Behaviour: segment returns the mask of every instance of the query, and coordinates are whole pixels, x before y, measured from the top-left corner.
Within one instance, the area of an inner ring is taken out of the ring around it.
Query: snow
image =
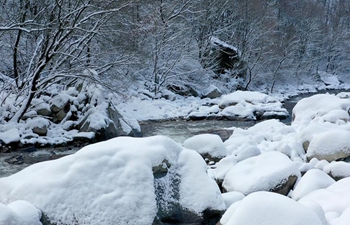
[[[344,119],[349,120],[349,115],[345,116],[347,118],[344,118],[345,113],[341,113],[344,111],[347,113],[350,108],[350,100],[346,99],[342,99],[334,95],[328,94],[317,94],[307,98],[305,98],[299,101],[293,109],[293,119],[294,117],[293,124],[298,123],[302,124],[304,123],[308,123],[313,120],[317,122],[330,122],[334,123]]]
[[[227,209],[233,204],[236,202],[240,201],[241,200],[245,197],[242,193],[233,191],[231,192],[227,192],[222,194],[222,197],[224,200],[226,208]]]
[[[10,129],[4,132],[0,133],[0,141],[4,142],[6,144],[13,143],[11,142],[16,142],[20,140],[19,132],[18,129],[14,128]]]
[[[319,189],[326,188],[336,182],[324,172],[320,170],[316,169],[312,169],[308,171],[307,171],[301,179],[300,179],[292,193],[292,198],[296,200],[298,200],[304,196],[314,191]]]
[[[319,71],[318,74],[320,77],[320,78],[325,84],[326,85],[330,88],[335,88],[339,86],[340,82],[338,79],[338,77],[336,75],[330,74],[324,71]]]
[[[256,119],[252,111],[243,106],[237,105],[233,106],[230,106],[223,109],[222,114],[225,117],[230,118],[234,118],[236,117],[244,119],[245,118],[252,120],[256,120]]]
[[[247,196],[240,202],[231,206],[225,213],[220,221],[222,225],[281,225],[279,224],[288,225],[320,225],[322,224],[321,220],[314,211],[301,204],[282,195],[268,192],[256,192]]]
[[[220,103],[219,104],[220,108],[224,108],[228,106],[237,104],[239,103],[244,104],[249,103],[255,105],[263,103],[274,103],[279,102],[274,98],[265,94],[259,92],[247,91],[237,91],[230,94],[224,95],[221,99]]]
[[[237,163],[238,164],[234,165],[226,175],[223,184],[224,188],[229,191],[238,191],[246,195],[258,191],[268,191],[273,189],[286,181],[290,176],[294,176],[299,177],[300,173],[297,167],[292,162],[288,157],[281,153],[273,151],[275,152],[269,152],[256,156],[250,158]]]
[[[193,150],[187,151],[182,151],[179,156],[178,162],[181,179],[180,188],[180,204],[186,208],[197,213],[203,212],[206,209],[225,210],[225,204],[221,196],[220,190],[214,180],[210,179],[206,172],[207,167],[205,163],[199,155]]]
[[[0,179],[0,202],[7,204],[16,200],[24,200],[30,202],[43,212],[50,220],[67,224],[73,224],[76,220],[81,224],[143,224],[147,225],[152,223],[157,211],[154,178],[152,170],[161,166],[164,170],[168,166],[178,171],[180,178],[180,202],[186,207],[198,213],[207,208],[218,210],[225,208],[220,192],[214,181],[206,175],[206,166],[202,158],[194,151],[187,150],[167,137],[160,136],[145,138],[139,138],[121,137],[90,145],[85,147],[74,154],[56,160],[35,164],[11,176]]]
[[[327,220],[330,225],[334,225],[345,224],[345,219],[349,213],[350,199],[350,178],[345,178],[339,181],[338,181],[327,188],[314,191],[304,197],[300,199],[300,202],[313,202],[319,204],[322,208],[325,214]]]
[[[346,162],[339,161],[333,161],[327,165],[323,168],[324,172],[331,175],[331,176],[335,178],[340,179],[347,177],[350,177],[350,164]]]
[[[226,149],[221,139],[218,135],[210,134],[199,134],[201,135],[196,135],[192,137],[185,140],[183,144],[184,148],[192,149],[196,151],[202,155],[203,154],[207,154],[213,157],[218,158],[222,158],[226,156]]]
[[[41,216],[41,212],[34,206],[28,202],[22,200],[18,200],[18,201],[11,202],[10,204],[6,205],[0,203],[0,224],[3,225],[43,225],[40,221]]]
[[[320,160],[324,159],[328,161],[332,161],[350,156],[350,131],[342,130],[331,130],[317,135],[311,140],[306,156],[310,159],[314,157],[318,158]]]

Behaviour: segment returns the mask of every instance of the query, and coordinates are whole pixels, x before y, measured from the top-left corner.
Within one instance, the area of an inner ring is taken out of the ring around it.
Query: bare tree
[[[92,45],[97,46],[101,27],[114,15],[119,13],[121,9],[125,8],[128,4],[121,4],[116,1],[109,1],[104,3],[84,0],[72,1],[65,1],[61,0],[51,1],[47,0],[38,2],[30,1],[7,1],[3,4],[9,11],[13,12],[8,20],[4,20],[0,26],[0,33],[9,33],[14,37],[7,41],[13,46],[12,53],[13,75],[16,81],[17,88],[22,94],[26,93],[27,96],[24,101],[20,103],[20,108],[11,119],[13,121],[19,121],[28,108],[33,98],[51,82],[61,82],[68,79],[82,78],[84,69],[89,67],[102,71],[112,67],[115,62],[106,62],[97,58],[92,59]],[[15,6],[14,11],[11,9]]]

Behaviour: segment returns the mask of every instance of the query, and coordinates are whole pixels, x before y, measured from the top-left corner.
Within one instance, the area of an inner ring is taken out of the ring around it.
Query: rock
[[[40,117],[35,117],[37,118],[29,119],[27,120],[25,125],[27,129],[31,129],[32,130],[34,134],[36,134],[40,136],[45,136],[50,125],[50,120]],[[28,137],[24,137],[22,138],[28,139]],[[33,135],[28,135],[31,136]]]
[[[68,108],[66,107],[69,103],[70,97],[66,94],[62,94],[55,96],[50,102],[50,109],[53,113],[57,113],[64,108]]]
[[[275,225],[279,224],[288,225],[325,225],[316,213],[311,209],[289,198],[279,194],[268,192],[257,192],[251,194],[246,197],[238,204],[233,204],[225,213],[220,221],[222,225],[255,225],[259,224],[266,225],[270,224]]]
[[[238,191],[246,195],[259,191],[271,191],[280,193],[286,195],[290,191],[298,177],[300,177],[300,172],[298,168],[287,156],[282,153],[272,151],[274,152],[269,152],[241,161],[234,165],[226,175],[222,186],[228,191]]]
[[[317,158],[319,160],[326,160],[330,162],[344,158],[350,157],[350,132],[345,130],[333,130],[325,132],[318,134],[316,134],[309,144],[308,150],[306,155],[309,160],[313,158]]]
[[[334,179],[333,179],[328,175],[324,172],[318,169],[311,169],[304,174],[298,182],[291,195],[292,199],[298,200],[310,193],[317,190],[326,188],[336,182],[335,181]]]
[[[0,202],[11,202],[19,199],[27,201],[34,205],[43,212],[42,222],[46,225],[61,224],[92,224],[106,225],[113,224],[133,224],[142,225],[159,224],[163,225],[176,224],[203,224],[216,225],[225,209],[224,203],[217,185],[206,173],[207,167],[200,155],[195,151],[186,149],[169,138],[162,136],[156,136],[147,138],[139,138],[121,137],[91,145],[85,147],[74,154],[44,163],[40,163],[30,166],[11,176],[0,179]]]
[[[216,98],[221,97],[223,93],[215,86],[214,85],[210,85],[207,89],[208,90],[205,90],[202,96],[202,98],[208,98],[212,99]]]
[[[47,127],[45,126],[41,126],[43,127],[35,127],[32,129],[33,133],[38,134],[40,136],[46,136],[47,132]]]
[[[20,140],[19,132],[17,128],[12,128],[8,130],[3,132],[0,132],[0,142],[2,142],[7,145],[10,145],[18,143]]]
[[[13,156],[9,158],[5,159],[5,163],[6,162],[10,164],[16,165],[20,165],[24,163],[24,157],[21,155],[15,155],[17,156]]]
[[[350,164],[345,162],[339,161],[333,161],[325,166],[323,170],[326,173],[335,180],[337,181],[345,178],[350,177]]]
[[[222,140],[221,139],[218,135],[210,134],[199,134],[185,140],[183,144],[184,147],[190,149],[197,151],[203,158],[203,159],[207,159],[211,161],[217,162],[226,156],[227,152]]]

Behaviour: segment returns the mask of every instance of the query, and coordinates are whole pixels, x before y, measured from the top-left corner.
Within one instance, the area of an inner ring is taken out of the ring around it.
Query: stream
[[[152,121],[144,121],[140,122],[141,129],[144,137],[156,135],[165,135],[180,143],[189,138],[195,135],[204,133],[217,134],[224,140],[229,138],[235,128],[248,128],[262,121],[239,121],[217,120],[203,120],[195,121],[173,120],[171,121],[156,122]],[[18,152],[0,153],[0,178],[8,176],[17,172],[34,163],[55,159],[67,155],[72,154],[79,150],[79,148],[59,147],[61,148],[41,149],[30,148],[24,149]],[[283,107],[287,109],[290,115],[289,118],[281,121],[286,124],[291,124],[292,109],[300,99],[320,93],[338,93],[347,90],[326,90],[315,93],[310,93],[302,94],[292,97],[285,101]]]

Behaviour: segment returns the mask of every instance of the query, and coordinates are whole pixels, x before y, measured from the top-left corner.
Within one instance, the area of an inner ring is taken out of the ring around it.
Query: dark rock
[[[33,133],[38,134],[40,136],[46,136],[47,132],[47,127],[45,126],[41,127],[35,127],[32,129]]]
[[[211,85],[205,93],[204,92],[202,98],[207,98],[214,99],[222,96],[223,93],[215,86]]]
[[[21,155],[15,155],[17,156],[13,156],[9,158],[5,159],[5,163],[6,162],[10,164],[16,165],[20,165],[24,163],[24,157]]]
[[[280,184],[271,190],[269,191],[281,194],[287,196],[290,191],[291,190],[292,190],[298,178],[298,177],[294,175],[290,175],[287,180],[284,180],[284,182]]]
[[[22,152],[26,152],[29,153],[37,151],[37,148],[33,146],[31,146],[21,149]]]

